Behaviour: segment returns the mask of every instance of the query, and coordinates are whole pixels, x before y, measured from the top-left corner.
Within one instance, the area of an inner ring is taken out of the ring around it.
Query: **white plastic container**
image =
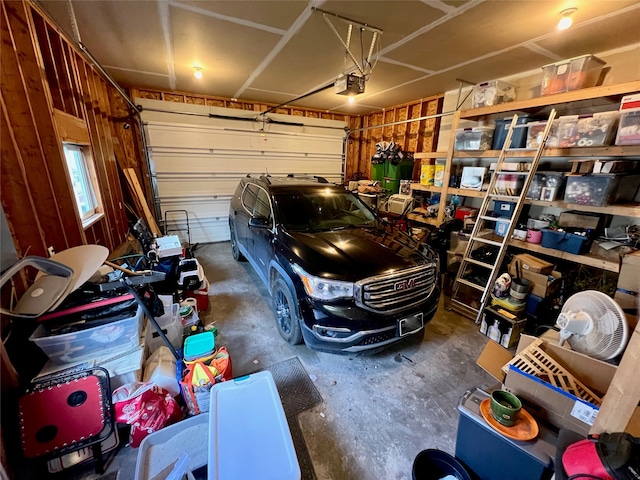
[[[455,134],[454,150],[488,150],[491,148],[494,130],[494,127],[487,127],[481,126],[479,127],[456,129]]]
[[[173,304],[170,310],[165,309],[165,314],[155,319],[165,335],[172,344],[174,348],[182,348],[183,330],[181,318],[179,314],[179,304]],[[153,352],[159,347],[164,345],[164,342],[151,322],[147,321],[145,336],[145,341],[149,352]]]
[[[181,454],[185,453],[189,454],[189,469],[193,471],[207,464],[207,456],[209,448],[208,435],[209,414],[204,413],[179,422],[152,433],[143,439],[138,450],[134,480],[154,480],[166,477],[172,470]]]
[[[174,396],[180,395],[180,391],[176,375],[176,360],[168,347],[162,346],[153,352],[149,358],[145,362],[144,367],[143,382],[152,382],[157,385],[168,391]]]
[[[609,111],[590,114],[564,116],[560,117],[560,121],[558,129],[559,147],[563,148],[568,147],[579,147],[602,146],[609,145],[615,133],[620,113],[617,111]]]
[[[620,120],[615,143],[617,145],[636,145],[640,144],[640,108],[636,108],[634,109],[628,109],[621,112]]]
[[[143,313],[139,305],[132,316],[91,328],[70,333],[57,335],[51,334],[43,324],[39,325],[29,339],[38,345],[51,360],[56,363],[68,363],[100,357],[104,357],[105,352],[112,354],[118,353],[133,349],[140,344],[140,337]]]
[[[488,106],[514,101],[516,97],[516,90],[514,86],[503,81],[499,80],[495,80],[478,84],[473,87],[472,104],[473,108]]]
[[[209,431],[208,480],[269,479],[298,480],[302,477],[283,407],[271,373],[266,370],[258,373],[215,384],[210,391]]]
[[[532,122],[527,125],[528,128],[526,144],[526,148],[538,148],[541,142],[542,138],[547,122],[545,121],[541,121],[539,122]],[[559,120],[553,120],[545,146],[548,148],[553,148],[558,146],[558,132]]]

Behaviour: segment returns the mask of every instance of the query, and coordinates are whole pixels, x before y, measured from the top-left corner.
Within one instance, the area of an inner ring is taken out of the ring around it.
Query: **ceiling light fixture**
[[[355,101],[355,97],[353,96],[349,96],[348,98],[348,102],[350,103],[354,103]]]
[[[567,29],[572,26],[573,22],[572,16],[577,10],[577,8],[569,8],[561,11],[561,18],[557,25],[557,29],[561,31]]]
[[[202,79],[203,75],[201,67],[193,67],[194,69],[194,77],[197,79]]]

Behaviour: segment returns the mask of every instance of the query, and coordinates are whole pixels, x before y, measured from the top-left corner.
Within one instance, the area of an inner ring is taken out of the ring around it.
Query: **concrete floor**
[[[277,332],[267,290],[247,262],[237,263],[232,259],[229,242],[199,245],[195,254],[202,264],[211,285],[209,310],[204,315],[206,323],[214,322],[219,330],[217,344],[226,346],[232,357],[234,376],[239,376],[295,356],[299,358],[323,397],[323,403],[300,414],[299,419],[318,480],[397,480],[410,478],[414,458],[422,449],[435,448],[454,454],[458,418],[457,403],[466,389],[474,387],[488,388],[497,383],[474,363],[487,340],[470,320],[444,309],[442,301],[436,316],[426,327],[424,338],[412,338],[374,355],[337,355],[314,352],[302,345],[292,346],[284,342]],[[106,472],[119,471],[118,480],[134,479],[136,450],[126,447],[121,449]],[[79,476],[70,473],[57,478],[101,478],[89,473]]]

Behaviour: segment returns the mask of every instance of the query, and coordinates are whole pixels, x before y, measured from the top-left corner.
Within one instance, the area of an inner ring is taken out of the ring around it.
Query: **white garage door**
[[[269,121],[255,121],[258,112],[177,103],[137,98],[135,102],[143,107],[142,116],[145,128],[156,202],[164,220],[166,211],[184,210],[188,212],[192,243],[201,243],[229,240],[228,219],[229,201],[240,179],[247,174],[281,176],[289,174],[322,176],[333,182],[342,182],[344,162],[343,145],[346,123],[338,121],[274,114],[268,114]],[[182,230],[187,226],[179,219],[185,215],[179,212],[167,214],[169,229]],[[187,241],[185,232],[177,231],[183,240]]]

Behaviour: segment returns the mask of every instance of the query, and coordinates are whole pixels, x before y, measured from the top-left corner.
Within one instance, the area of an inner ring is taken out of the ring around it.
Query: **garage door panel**
[[[274,120],[289,122],[292,124],[272,124],[245,120],[235,121],[224,118],[201,116],[202,112],[193,112],[189,116],[170,113],[182,109],[186,114],[192,106],[171,104],[162,113],[142,111],[155,196],[155,201],[163,221],[167,210],[187,210],[192,243],[215,242],[229,240],[228,219],[229,203],[240,179],[249,174],[256,176],[267,173],[272,176],[298,175],[321,176],[332,182],[341,183],[344,164],[343,146],[346,123],[279,115]],[[186,223],[177,216],[168,218],[168,228],[186,242]],[[216,109],[215,115],[233,117],[240,113],[231,109]],[[299,123],[312,121],[312,125],[299,125]],[[160,108],[157,104],[166,102],[155,102],[154,108]]]
[[[268,173],[274,175],[286,175],[290,173],[307,174],[332,174],[341,173],[343,164],[341,156],[325,157],[306,156],[302,160],[299,156],[285,157],[278,155],[258,155],[252,156],[240,154],[234,155],[205,155],[199,154],[195,155],[185,152],[173,154],[151,152],[151,156],[154,166],[153,170],[159,175],[167,173],[201,173],[216,176],[223,174],[233,174],[241,176],[251,173]]]
[[[235,150],[240,146],[244,149],[251,151],[269,151],[328,154],[342,154],[342,145],[335,141],[335,137],[328,137],[304,135],[276,134],[263,133],[259,131],[246,132],[242,131],[232,131],[209,128],[182,127],[152,124],[148,124],[147,129],[149,136],[149,146],[156,147]]]
[[[157,182],[158,190],[158,196],[161,200],[165,197],[180,197],[188,194],[193,195],[214,197],[222,195],[231,196],[234,192],[237,186],[239,178],[224,178],[202,179],[195,177],[180,177],[174,178],[161,176]]]

